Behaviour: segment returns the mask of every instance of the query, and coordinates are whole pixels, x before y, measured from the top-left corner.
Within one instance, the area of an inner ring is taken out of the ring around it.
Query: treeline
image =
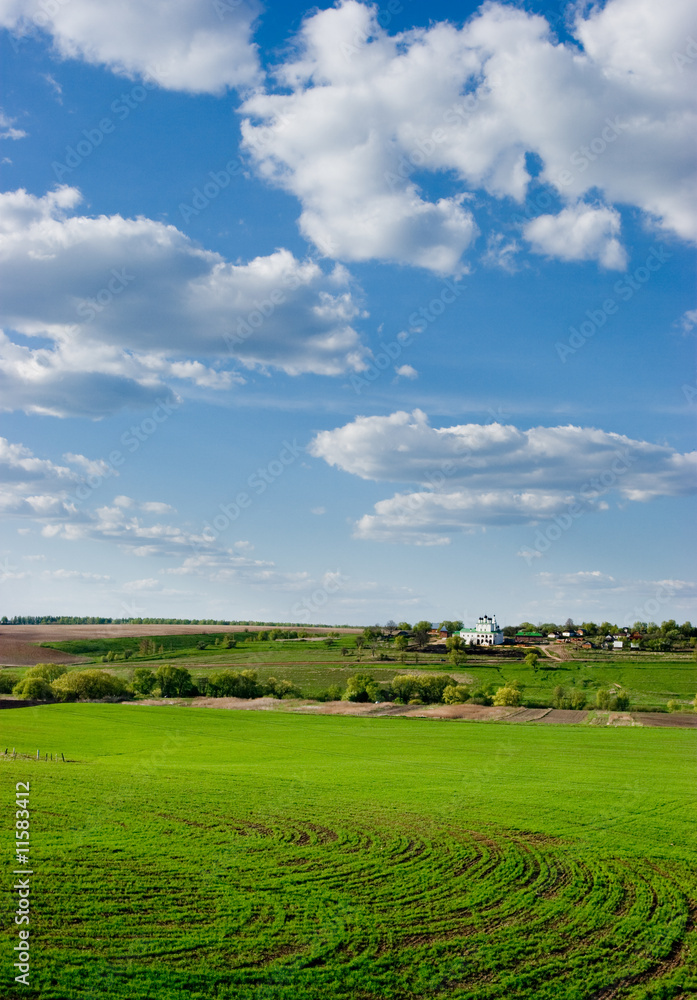
[[[339,687],[330,688],[323,696],[323,700],[344,700],[358,702],[372,702],[388,701],[398,704],[441,704],[453,705],[470,703],[476,705],[517,707],[526,705],[523,684],[516,680],[506,681],[503,685],[476,683],[460,683],[448,675],[419,675],[411,674],[397,675],[388,683],[377,682],[368,674],[359,674],[350,678],[343,692]],[[587,692],[582,689],[566,689],[560,685],[553,690],[552,707],[566,709],[595,709],[624,712],[630,708],[630,696],[624,689],[614,687],[609,689],[601,688],[594,692]],[[681,710],[679,702],[669,703],[669,710]],[[532,701],[527,703],[527,707],[549,707]]]
[[[194,679],[189,670],[169,665],[160,666],[155,672],[146,667],[135,668],[131,684],[101,669],[67,670],[65,666],[49,663],[41,663],[29,669],[21,679],[10,672],[0,671],[0,694],[11,694],[20,699],[34,701],[126,700],[137,695],[144,696],[158,695],[163,698],[204,696],[209,697],[235,697],[248,699],[266,696],[277,698],[302,697],[302,692],[290,682],[271,677],[260,683],[254,670],[224,671]]]
[[[569,618],[562,625],[549,622],[534,624],[526,621],[514,626],[507,626],[502,629],[505,636],[513,636],[520,631],[540,632],[543,636],[549,633],[561,633],[565,631],[582,630],[589,637],[615,636],[621,633],[636,634],[649,638],[662,638],[672,640],[687,639],[697,637],[697,628],[689,621],[679,624],[673,619],[657,623],[637,620],[630,625],[619,626],[609,621],[603,621],[598,624],[592,621],[576,624]]]

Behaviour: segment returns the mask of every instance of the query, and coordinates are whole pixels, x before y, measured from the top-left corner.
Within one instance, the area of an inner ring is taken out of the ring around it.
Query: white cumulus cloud
[[[352,323],[363,314],[350,274],[339,264],[327,271],[311,260],[300,261],[286,249],[242,264],[231,264],[215,253],[197,248],[178,228],[145,218],[90,217],[73,214],[81,196],[75,188],[62,187],[39,198],[20,190],[0,195],[0,254],[6,287],[0,317],[7,330],[19,332],[28,343],[0,333],[0,377],[5,405],[43,413],[97,415],[129,405],[154,405],[160,398],[173,399],[185,384],[223,390],[244,379],[231,365],[253,368],[274,367],[292,375],[308,372],[327,375],[363,369],[365,350]],[[34,347],[30,338],[42,338]]]
[[[528,159],[531,154],[539,165],[539,179],[569,211],[534,233],[541,251],[568,259],[597,259],[605,267],[624,266],[616,205],[638,207],[647,221],[689,240],[697,233],[693,137],[696,123],[697,61],[683,54],[694,29],[691,0],[675,0],[660,7],[649,0],[614,0],[577,15],[571,30],[576,42],[558,42],[545,18],[501,3],[487,3],[462,26],[445,21],[391,35],[379,25],[377,7],[346,0],[336,6],[310,14],[304,22],[289,56],[276,68],[276,85],[255,93],[242,104],[244,144],[261,177],[293,194],[301,203],[300,229],[325,255],[346,261],[375,259],[395,261],[441,272],[458,272],[477,232],[472,197],[524,200],[532,179]],[[429,174],[438,175],[450,186],[429,195]],[[563,237],[571,232],[573,254]]]
[[[412,414],[400,411],[387,416],[361,417],[342,427],[317,434],[309,446],[310,453],[339,469],[367,480],[420,484],[420,489],[403,491],[376,504],[373,512],[360,518],[355,529],[356,537],[421,544],[446,544],[452,532],[488,525],[527,524],[559,514],[576,504],[581,511],[607,507],[605,496],[616,495],[624,500],[643,501],[659,496],[679,496],[694,493],[697,453],[681,454],[670,448],[599,429],[573,426],[535,427],[525,431],[505,424],[467,424],[441,428],[431,427],[425,414],[417,409]]]
[[[556,215],[539,216],[525,225],[523,231],[534,252],[563,260],[597,260],[604,268],[622,270],[627,266],[627,255],[618,238],[621,225],[619,213],[613,209],[580,204],[566,208]]]
[[[55,50],[63,58],[79,59],[94,65],[102,65],[121,75],[151,79],[165,89],[197,93],[220,93],[231,87],[248,87],[260,80],[256,48],[251,40],[254,22],[260,7],[254,0],[213,0],[169,0],[166,4],[153,0],[101,0],[96,4],[90,0],[71,0],[67,2],[39,0],[0,0],[0,25],[19,36],[44,32],[51,36]]]

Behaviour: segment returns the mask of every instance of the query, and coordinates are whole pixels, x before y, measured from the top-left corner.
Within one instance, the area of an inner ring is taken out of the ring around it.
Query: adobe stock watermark
[[[589,167],[594,162],[630,127],[628,123],[621,122],[618,115],[614,119],[606,118],[603,127],[598,134],[576,149],[569,157],[569,161],[574,170],[563,170],[559,172],[553,182],[559,188],[567,187],[574,182],[574,173],[579,174],[584,173]]]
[[[614,452],[615,457],[609,469],[590,479],[582,485],[567,505],[565,511],[552,517],[547,527],[537,529],[532,548],[520,550],[519,554],[525,558],[528,566],[532,566],[534,560],[539,558],[551,548],[578,520],[595,507],[596,501],[610,491],[626,473],[637,458],[628,449]]]
[[[565,364],[569,356],[577,353],[597,331],[605,326],[609,319],[618,312],[620,302],[625,303],[631,300],[635,294],[643,288],[650,279],[673,255],[662,246],[652,248],[643,264],[614,284],[613,290],[618,299],[607,297],[600,306],[585,311],[585,318],[577,327],[569,326],[569,336],[566,342],[555,342],[555,349],[560,361]]]
[[[219,538],[221,534],[238,521],[243,511],[251,507],[255,498],[263,495],[304,452],[304,448],[298,445],[294,438],[292,442],[285,440],[277,456],[265,465],[257,468],[246,480],[247,489],[237,493],[231,502],[217,505],[220,513],[216,513],[209,521],[205,521],[200,533],[201,543],[193,538],[189,543],[196,555],[207,551],[209,546]]]
[[[389,342],[381,341],[379,345],[380,350],[360,374],[354,373],[350,376],[349,383],[357,395],[377,379],[400,358],[405,349],[413,343],[413,335],[424,331],[444,314],[448,306],[452,305],[462,294],[463,289],[450,279],[444,278],[441,292],[430,300],[428,304],[411,313],[408,318],[409,330],[398,333],[395,339]]]
[[[660,583],[655,592],[653,597],[648,599],[642,606],[637,607],[625,614],[624,620],[629,621],[652,621],[657,620],[657,616],[668,602],[674,597],[677,592],[677,587],[670,581],[665,581]]]
[[[686,43],[684,50],[680,52],[673,52],[671,57],[672,59],[673,67],[681,73],[685,72],[685,68],[692,65],[697,59],[697,41],[690,36],[687,36]]]
[[[222,169],[209,172],[206,180],[192,190],[189,202],[181,202],[178,207],[179,213],[185,224],[192,218],[199,216],[230,184],[233,178],[242,175],[245,169],[245,162],[238,156],[227,161]],[[259,152],[270,143],[275,135],[293,121],[295,114],[277,115],[268,125],[256,127],[250,137],[244,140],[244,148]]]
[[[121,434],[119,441],[129,454],[133,454],[156,433],[160,426],[165,423],[180,404],[177,402],[171,403],[163,399],[158,399],[155,406],[147,416],[137,424],[133,424]],[[78,486],[72,494],[67,496],[65,500],[78,507],[91,497],[93,493],[102,487],[106,481],[118,475],[118,471],[124,464],[128,457],[119,449],[113,449],[109,454],[107,459],[100,460],[102,471],[90,473]]]
[[[23,16],[21,22],[22,33],[17,35],[9,31],[10,43],[15,53],[19,53],[21,43],[29,38],[36,39],[41,31],[48,31],[51,20],[60,9],[72,0],[44,0],[30,16]]]
[[[311,615],[315,615],[324,608],[330,598],[342,589],[344,581],[339,571],[326,571],[322,578],[322,584],[299,602],[296,602],[290,610],[290,614],[300,621],[307,620]]]
[[[99,314],[135,280],[135,275],[129,273],[125,266],[119,269],[113,267],[110,272],[111,277],[101,289],[96,293],[94,297],[85,299],[78,303],[76,310],[81,319],[88,323],[95,319]]]
[[[295,273],[291,273],[284,278],[282,283],[270,292],[266,298],[254,300],[251,308],[242,318],[238,319],[233,329],[224,334],[223,340],[230,354],[236,356],[238,348],[244,344],[254,333],[259,331],[267,320],[271,318],[278,307],[286,303],[287,299],[287,293],[296,291],[303,285],[300,277]]]
[[[150,76],[146,76],[141,84],[136,84],[127,92],[122,94],[111,103],[109,109],[117,120],[104,116],[92,128],[82,129],[82,137],[73,145],[66,146],[63,161],[53,161],[51,167],[56,178],[60,183],[68,175],[72,174],[104,141],[105,137],[114,133],[119,123],[124,121],[147,99],[148,93],[158,87],[158,83]]]
[[[564,169],[558,172],[555,178],[550,178],[549,182],[559,190],[573,184],[574,174],[584,173],[629,127],[629,125],[621,122],[618,116],[613,119],[608,117],[597,135],[578,147],[569,156],[570,169]],[[514,213],[510,220],[511,226],[522,226],[538,217],[538,213],[547,211],[554,205],[555,200],[550,190],[543,190],[527,201],[524,211]]]
[[[239,9],[242,4],[243,0],[213,0],[212,6],[216,13],[220,22],[223,23],[227,15]]]

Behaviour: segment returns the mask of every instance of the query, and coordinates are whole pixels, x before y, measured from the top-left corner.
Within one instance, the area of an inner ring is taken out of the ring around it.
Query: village
[[[452,640],[459,640],[459,645],[485,647],[509,645],[535,646],[552,644],[569,644],[586,649],[620,650],[627,649],[636,650],[651,648],[657,651],[667,651],[674,643],[694,644],[697,631],[688,621],[679,627],[675,621],[662,622],[660,626],[650,623],[637,622],[632,626],[617,627],[605,622],[598,626],[590,622],[583,626],[576,626],[569,622],[563,628],[540,626],[535,628],[526,623],[519,627],[499,627],[495,616],[480,615],[475,626],[465,627],[462,622],[445,621],[438,623],[431,622],[427,633],[429,646],[440,645],[447,642],[452,647]],[[412,637],[422,632],[425,623],[420,622],[411,630],[405,630],[403,622],[396,636]]]

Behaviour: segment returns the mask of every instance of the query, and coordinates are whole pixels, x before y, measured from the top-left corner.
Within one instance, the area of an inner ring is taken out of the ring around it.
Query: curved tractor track
[[[186,831],[201,844],[202,868],[186,872],[174,862],[146,858],[114,863],[76,906],[75,922],[62,928],[65,955],[80,947],[93,913],[113,910],[114,899],[129,900],[119,910],[120,920],[101,930],[103,956],[113,976],[128,963],[153,984],[161,975],[172,997],[189,994],[193,967],[200,996],[325,1000],[329,998],[456,998],[460,1000],[629,1000],[681,996],[690,940],[694,962],[695,943],[691,912],[696,880],[680,872],[663,871],[641,858],[603,857],[572,844],[538,835],[479,829],[403,815],[378,822],[347,816],[338,824],[318,816],[227,815],[224,809],[200,822],[174,810],[154,816],[159,839]],[[85,879],[91,869],[88,855],[84,860]],[[145,940],[134,954],[133,940]],[[110,996],[125,996],[115,985]]]

